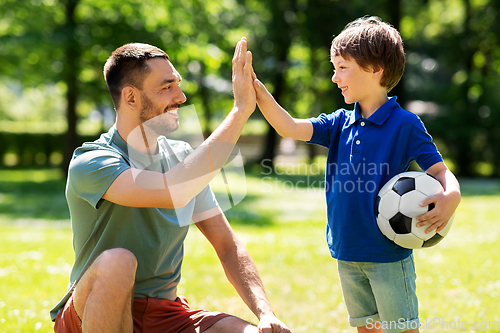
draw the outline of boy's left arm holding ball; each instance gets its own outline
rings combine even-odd
[[[425,206],[434,203],[435,207],[428,212],[418,217],[419,223],[416,223],[418,227],[428,226],[426,233],[435,230],[438,232],[445,228],[448,222],[454,213],[461,200],[460,187],[458,181],[452,172],[448,168],[444,162],[438,162],[425,171],[427,173],[436,178],[440,182],[444,189],[444,192],[431,196],[422,201],[420,205]]]

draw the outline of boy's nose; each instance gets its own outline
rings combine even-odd
[[[336,77],[336,73],[334,73],[331,79],[333,83],[337,83],[338,81]]]

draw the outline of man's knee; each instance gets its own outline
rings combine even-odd
[[[93,265],[97,275],[103,278],[108,278],[112,280],[120,279],[129,280],[133,283],[135,280],[135,276],[137,268],[137,260],[134,254],[129,250],[122,248],[112,248],[101,253],[96,260]]]
[[[110,300],[115,300],[120,299],[120,295],[128,298],[133,291],[137,266],[137,260],[134,254],[128,250],[121,248],[115,248],[104,251],[100,254],[83,275],[81,279],[76,286],[73,295],[73,302],[76,312],[81,316],[83,315],[86,305],[91,293],[96,293],[106,297]]]

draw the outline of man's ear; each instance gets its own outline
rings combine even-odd
[[[138,92],[136,88],[132,86],[126,86],[122,89],[121,94],[121,104],[130,108],[135,109],[138,107]]]

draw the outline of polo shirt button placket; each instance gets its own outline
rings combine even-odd
[[[361,143],[361,141],[359,139],[355,141],[356,145],[360,145]]]

